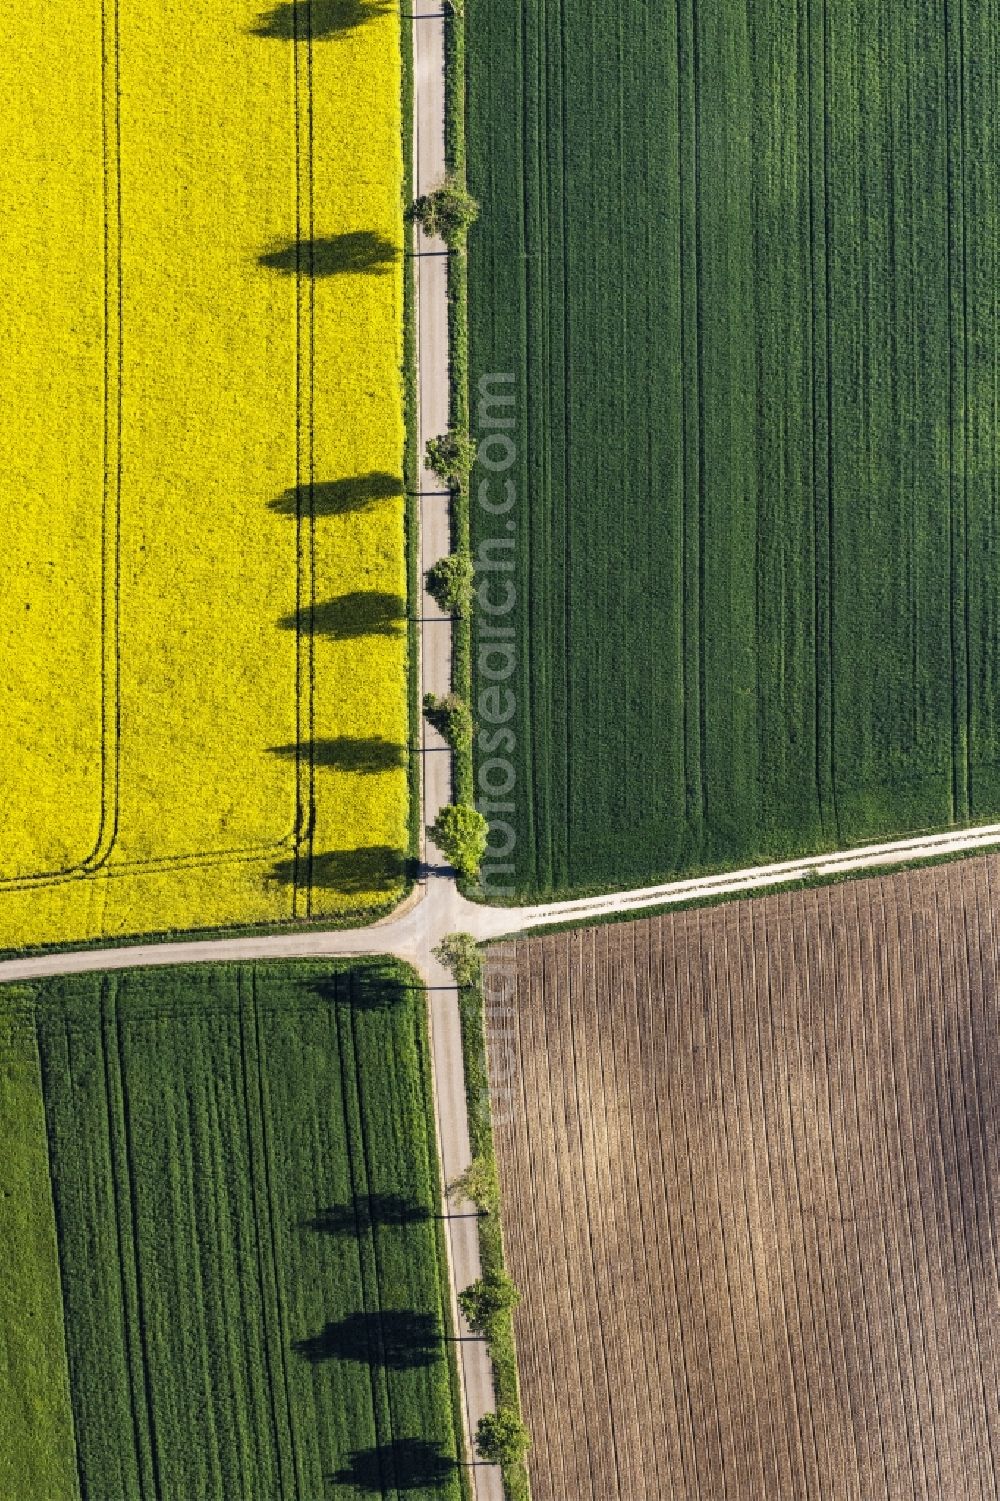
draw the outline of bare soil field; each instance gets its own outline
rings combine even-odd
[[[535,1501],[983,1501],[1000,1495],[1000,1270],[998,1266],[998,954],[1000,858],[993,857],[856,883],[494,946],[486,970],[493,1099],[510,1268],[524,1294],[517,1326]]]

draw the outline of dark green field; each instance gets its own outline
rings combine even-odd
[[[328,1501],[358,1497],[462,1496],[443,1298],[443,1253],[422,992],[404,970],[368,962],[349,971],[332,965],[255,965],[147,971],[53,981],[40,988],[33,1006],[58,1241],[66,1341],[81,1493],[89,1501]]]
[[[510,6],[468,0],[470,177],[483,211],[470,246],[473,429],[485,436],[476,387],[484,373],[515,371],[517,643],[515,788],[516,884],[524,893],[623,884],[828,848],[1000,814],[1000,519],[997,490],[1000,209],[1000,13],[983,0],[624,0],[621,6],[533,0]],[[507,513],[489,516],[476,501],[481,463],[472,486],[474,542],[506,536]]]

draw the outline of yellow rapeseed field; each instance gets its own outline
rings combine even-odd
[[[394,893],[406,839],[406,655],[401,383],[402,272],[399,9],[376,0],[338,6],[223,0],[131,0],[117,8],[88,0],[9,10],[1,52],[0,210],[7,276],[0,332],[3,587],[0,591],[0,694],[5,734],[0,770],[0,949],[129,933],[350,914]]]

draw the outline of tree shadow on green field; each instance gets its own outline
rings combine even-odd
[[[310,1219],[300,1223],[300,1228],[337,1236],[353,1237],[378,1227],[404,1227],[428,1222],[431,1217],[430,1209],[410,1198],[397,1194],[383,1193],[361,1195],[347,1203],[328,1206]]]
[[[407,765],[406,746],[381,738],[322,737],[295,743],[270,747],[270,754],[289,760],[301,758],[314,767],[360,773],[375,774],[403,768]]]
[[[406,601],[402,596],[384,591],[355,591],[330,600],[304,607],[279,619],[279,628],[298,631],[302,635],[324,636],[339,640],[355,639],[370,635],[394,637],[402,633],[407,617]]]
[[[261,15],[251,34],[263,38],[291,41],[300,40],[321,40],[348,33],[389,10],[388,0],[283,0]]]
[[[378,275],[387,273],[400,259],[400,250],[393,242],[375,231],[361,230],[330,236],[285,241],[262,253],[257,260],[260,265],[285,275],[297,275],[318,279],[347,274],[363,274]]]
[[[397,890],[402,881],[411,873],[411,862],[401,850],[389,846],[379,845],[314,854],[311,863],[311,884],[313,888],[351,896],[368,894],[387,895]],[[291,857],[277,863],[272,871],[272,879],[280,884],[292,885],[303,880],[307,863],[303,857]]]
[[[360,1012],[387,1012],[404,1003],[413,987],[406,984],[394,964],[386,968],[376,965],[366,965],[329,978],[314,981],[311,987],[315,994],[330,1004],[343,1003]],[[408,859],[405,863],[406,874],[413,875],[417,863]]]
[[[456,1461],[444,1452],[439,1444],[416,1438],[400,1438],[385,1446],[352,1453],[347,1466],[328,1477],[338,1485],[352,1487],[363,1495],[383,1496],[393,1489],[401,1492],[442,1490],[452,1481],[458,1467]]]
[[[337,481],[314,482],[292,487],[269,503],[269,509],[276,513],[293,517],[310,516],[316,518],[339,515],[369,508],[383,500],[401,497],[404,492],[402,477],[383,471],[373,471],[366,474],[348,477]]]
[[[320,1333],[294,1342],[294,1351],[313,1365],[333,1359],[349,1361],[397,1371],[429,1367],[443,1358],[443,1341],[437,1320],[430,1314],[409,1310],[381,1310],[372,1312],[356,1312],[337,1322],[328,1323]]]
[[[449,1484],[457,1469],[457,1462],[444,1452],[439,1444],[416,1438],[403,1438],[382,1447],[352,1453],[349,1465],[329,1477],[338,1484],[352,1487],[363,1494],[380,1496],[386,1493],[386,1487],[392,1487],[399,1491],[440,1490]]]

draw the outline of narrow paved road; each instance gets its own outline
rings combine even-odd
[[[418,382],[417,437],[420,456],[420,574],[451,551],[450,494],[422,463],[427,441],[447,431],[449,416],[448,253],[443,240],[428,235],[417,225],[412,246],[416,257],[417,378]],[[433,190],[445,178],[445,53],[444,22],[440,0],[415,0],[413,23],[414,71],[413,168],[415,197]],[[451,689],[451,622],[423,586],[421,592],[421,693],[445,694]],[[442,737],[423,720],[423,825],[432,822],[439,808],[451,800],[451,754]],[[424,835],[424,858],[432,862],[437,854]]]
[[[452,757],[441,735],[422,719],[422,848],[425,869],[435,868],[424,880],[424,900],[415,910],[410,936],[410,958],[428,986],[433,1076],[442,1177],[446,1188],[468,1167],[471,1157],[458,996],[452,980],[432,953],[436,937],[418,915],[422,910],[447,907],[449,888],[442,857],[425,831],[441,807],[452,801]],[[444,242],[415,229],[418,409],[417,436],[422,461],[427,441],[447,431],[449,418],[448,252]],[[414,71],[413,163],[415,197],[427,194],[445,178],[445,23],[440,0],[416,0],[413,21]],[[458,1306],[456,1293],[481,1275],[478,1223],[468,1204],[457,1203],[448,1195],[447,1237],[453,1321],[459,1335],[458,1364],[463,1389],[467,1452],[474,1459],[473,1436],[480,1417],[495,1408],[492,1369],[485,1342],[472,1334]],[[452,623],[423,587],[421,592],[420,669],[421,693],[447,694],[452,686]],[[420,465],[420,564],[422,573],[451,550],[450,497],[434,474]],[[476,1501],[504,1501],[500,1469],[476,1462],[473,1472]]]
[[[489,907],[468,901],[457,889],[452,871],[442,864],[429,867],[414,898],[401,911],[365,928],[334,931],[296,930],[263,936],[181,940],[111,948],[36,954],[0,962],[0,983],[105,969],[274,958],[344,957],[391,954],[407,961],[428,978],[432,950],[446,933],[466,931],[482,942],[523,934],[554,924],[582,925],[604,919],[725,896],[753,895],[800,880],[870,872],[898,864],[944,856],[971,855],[1000,847],[1000,823],[976,828],[890,842],[649,887],[521,907]]]

